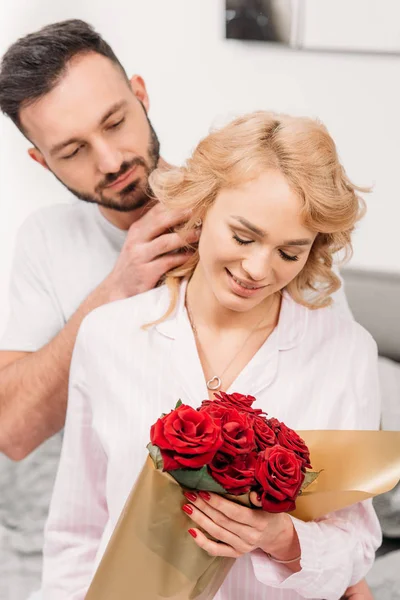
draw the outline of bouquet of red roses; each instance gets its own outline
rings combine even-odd
[[[250,506],[249,493],[254,490],[260,497],[263,509],[270,512],[291,512],[295,517],[308,521],[392,489],[400,477],[400,432],[366,431],[303,431],[300,435],[275,418],[270,418],[261,410],[253,407],[254,397],[220,392],[212,400],[204,400],[198,410],[179,402],[171,412],[161,416],[151,428],[148,458],[131,492],[86,596],[86,600],[131,600],[136,597],[142,600],[209,600],[214,597],[235,561],[233,558],[213,557],[199,547],[187,533],[192,521],[181,509],[185,501],[183,489],[204,490],[228,495],[232,499]],[[310,471],[310,449],[316,472]],[[316,484],[304,489],[318,477]]]
[[[151,429],[151,443],[148,448],[156,468],[167,472],[181,485],[186,488],[239,496],[255,491],[261,499],[263,509],[269,512],[287,512],[295,510],[298,494],[319,475],[305,469],[311,469],[309,449],[297,433],[275,418],[268,419],[261,409],[253,408],[255,397],[238,394],[215,393],[215,399],[203,401],[200,408],[196,409],[178,402],[174,410],[158,419]]]

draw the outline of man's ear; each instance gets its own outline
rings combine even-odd
[[[28,149],[28,153],[30,157],[44,167],[44,168],[49,169],[49,168],[42,154],[37,148],[33,147],[32,147]]]
[[[134,75],[130,80],[131,87],[134,94],[138,100],[142,103],[147,113],[149,110],[149,98],[147,92],[145,83],[142,77],[138,75]]]

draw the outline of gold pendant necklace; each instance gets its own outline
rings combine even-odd
[[[260,326],[265,318],[264,315],[254,328],[252,328],[250,332],[233,357],[228,364],[223,370],[220,375],[214,374],[210,379],[206,381],[207,388],[212,391],[216,391],[220,389],[222,385],[222,377],[226,372],[243,349],[250,338]],[[201,351],[208,366],[211,372],[215,371],[210,364],[204,351],[202,347],[198,336],[198,332],[195,324],[193,318],[191,311],[187,302],[186,303],[187,313],[192,330],[198,347]],[[273,306],[275,300],[272,300],[271,307]]]

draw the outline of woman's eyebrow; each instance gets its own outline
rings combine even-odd
[[[255,225],[251,223],[244,218],[239,216],[236,216],[232,215],[232,218],[236,220],[248,229],[260,237],[266,237],[266,232],[259,228]]]

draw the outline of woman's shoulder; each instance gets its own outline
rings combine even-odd
[[[355,351],[363,350],[376,354],[377,345],[371,334],[360,324],[354,320],[350,314],[346,314],[337,310],[332,305],[327,307],[316,309],[303,308],[307,313],[307,332],[321,342],[323,340],[332,345],[334,343],[338,348],[348,349],[352,348]]]

